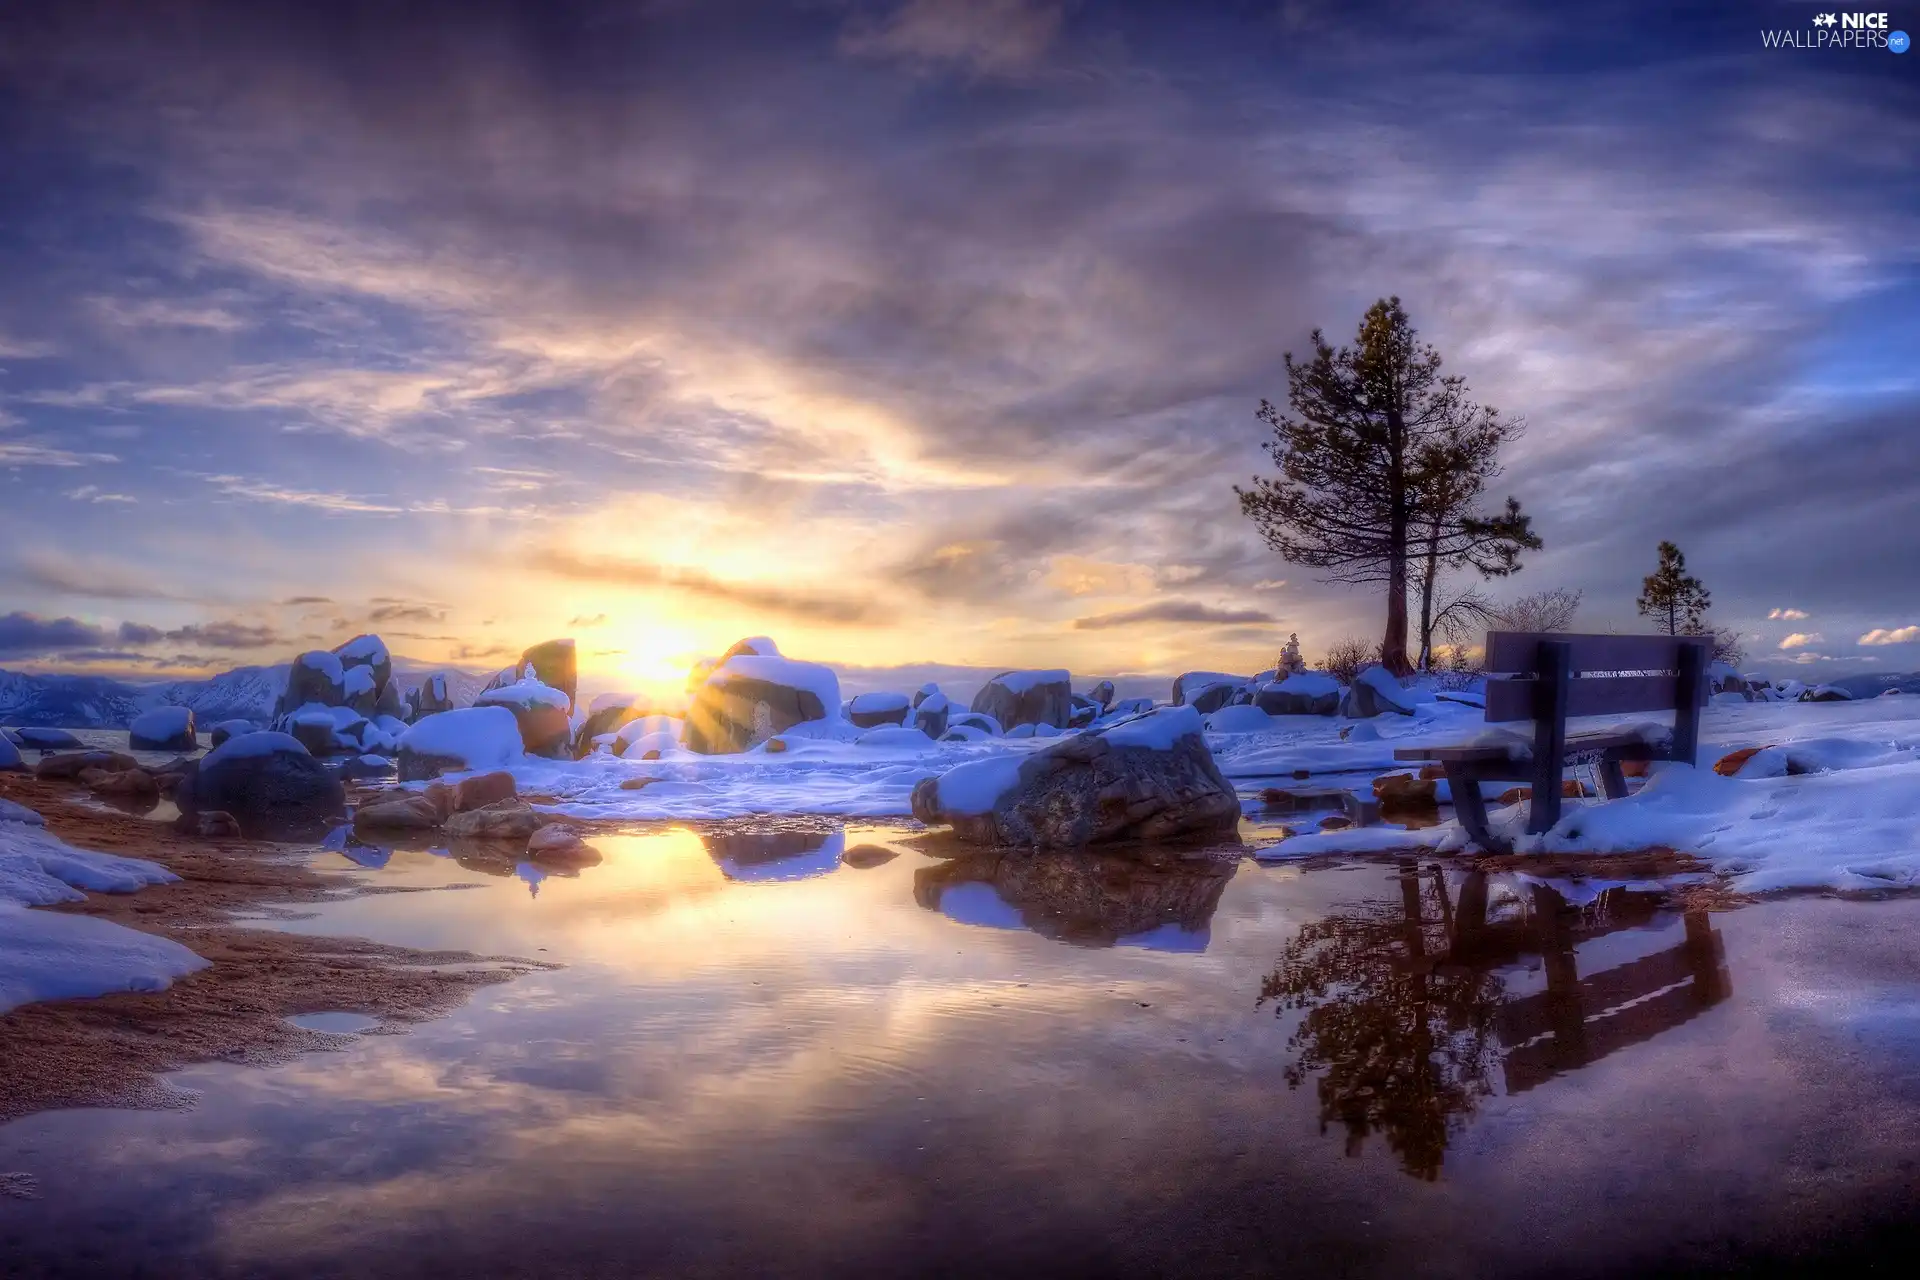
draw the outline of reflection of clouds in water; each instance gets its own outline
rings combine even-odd
[[[970,881],[948,886],[938,894],[937,904],[940,913],[959,923],[999,929],[1020,929],[1025,927],[1020,911],[1005,900],[990,883]]]

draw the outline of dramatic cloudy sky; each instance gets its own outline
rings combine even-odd
[[[1068,665],[1081,673],[1260,667],[1293,629],[1312,654],[1341,635],[1377,633],[1381,606],[1264,551],[1229,488],[1262,466],[1258,398],[1285,394],[1280,358],[1318,325],[1345,336],[1373,298],[1395,292],[1481,398],[1530,422],[1498,485],[1531,507],[1548,546],[1506,590],[1580,587],[1586,627],[1637,629],[1632,601],[1659,538],[1677,539],[1758,666],[1824,672],[1920,669],[1920,53],[1762,49],[1762,27],[1808,31],[1816,4],[1110,4],[1087,0],[652,0],[635,4],[59,2],[0,10],[0,663],[159,672],[272,660],[373,627],[404,654],[483,666],[553,634],[578,635],[588,667],[633,681],[674,678],[688,657],[766,631],[792,653],[850,664]]]

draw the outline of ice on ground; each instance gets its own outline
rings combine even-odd
[[[36,823],[11,811],[0,815],[0,1012],[32,1001],[95,996],[116,991],[163,990],[173,979],[208,963],[177,942],[88,917],[38,912],[28,908],[83,899],[81,891],[128,892],[177,878],[155,863],[72,848]]]

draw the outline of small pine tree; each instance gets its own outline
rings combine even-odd
[[[1672,541],[1662,541],[1658,547],[1659,562],[1657,571],[1643,579],[1643,591],[1637,602],[1639,614],[1653,618],[1667,635],[1695,634],[1701,632],[1710,603],[1710,594],[1699,579],[1685,573],[1685,556]]]
[[[1301,652],[1300,642],[1297,633],[1290,633],[1288,642],[1283,646],[1278,663],[1279,671],[1289,675],[1305,671],[1306,665]]]

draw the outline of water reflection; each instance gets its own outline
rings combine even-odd
[[[1688,1021],[1730,994],[1722,945],[1705,912],[1684,912],[1682,938],[1676,944],[1581,977],[1579,948],[1611,933],[1672,923],[1662,894],[1610,886],[1579,907],[1550,885],[1513,877],[1496,886],[1485,872],[1422,873],[1409,866],[1398,874],[1398,898],[1334,912],[1303,926],[1263,984],[1256,1005],[1302,1016],[1288,1043],[1295,1056],[1285,1070],[1290,1088],[1314,1079],[1322,1128],[1343,1127],[1349,1156],[1358,1153],[1369,1134],[1381,1133],[1408,1173],[1425,1180],[1437,1178],[1448,1142],[1500,1083],[1507,1095],[1519,1093]],[[1544,962],[1545,991],[1510,996],[1522,960],[1537,956]]]
[[[710,833],[701,837],[710,855],[729,881],[776,882],[813,878],[839,870],[845,846],[845,833],[841,829],[827,832],[779,831]]]
[[[1208,946],[1210,922],[1239,862],[1179,860],[1146,853],[985,854],[921,868],[914,875],[914,900],[961,923],[1000,928],[1024,928],[1056,940],[1087,947],[1139,946],[1157,950],[1201,952]]]

